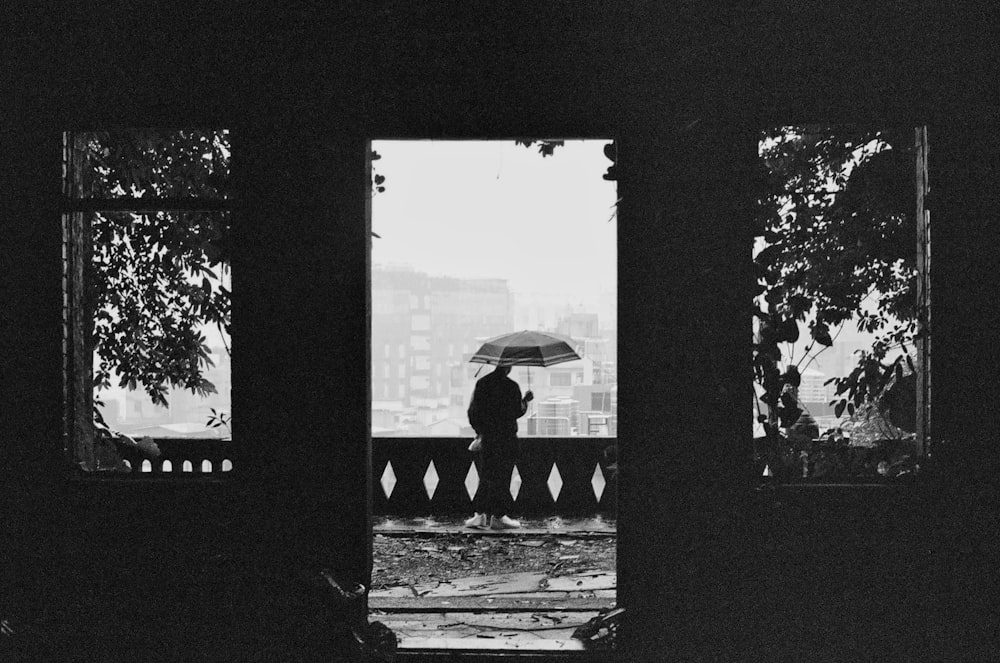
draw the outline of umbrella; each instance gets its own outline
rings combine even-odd
[[[471,358],[469,363],[479,363],[500,366],[549,366],[582,358],[574,349],[571,339],[562,335],[544,332],[526,330],[498,336],[487,340]]]

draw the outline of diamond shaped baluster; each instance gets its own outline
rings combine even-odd
[[[547,481],[548,489],[554,501],[557,501],[563,485],[563,482],[561,476],[555,463],[554,462]]]
[[[436,470],[433,460],[431,460],[423,478],[423,484],[429,499],[433,499],[433,496],[439,483],[439,476]]]
[[[471,462],[469,471],[468,472],[464,484],[470,501],[474,499],[479,487],[479,477],[475,462]]]
[[[606,486],[606,481],[599,464],[596,464],[591,483],[597,502],[600,502],[602,496]]]
[[[522,482],[517,466],[515,464],[512,473],[509,490],[513,500],[516,502]]]
[[[395,474],[390,461],[387,463],[380,479],[380,483],[383,489],[386,499],[389,499],[397,482]]]

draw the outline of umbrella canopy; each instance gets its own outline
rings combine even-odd
[[[480,363],[501,366],[547,366],[580,359],[580,355],[574,350],[571,339],[562,335],[528,330],[501,335],[487,340],[471,358],[469,363]]]

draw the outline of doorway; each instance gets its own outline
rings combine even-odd
[[[617,238],[613,140],[589,140],[487,140],[465,141],[379,140],[371,142],[371,416],[374,528],[371,610],[401,636],[404,648],[440,647],[443,639],[460,648],[567,648],[576,629],[616,605],[615,499],[617,476]],[[547,368],[514,366],[510,378],[535,397],[518,421],[518,450],[508,486],[516,529],[467,528],[481,484],[482,466],[467,449],[474,434],[466,415],[475,382],[494,368],[469,361],[486,339],[519,330],[548,332],[569,338],[580,358]]]

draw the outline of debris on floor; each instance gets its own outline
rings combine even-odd
[[[596,520],[526,523],[524,528],[501,533],[464,530],[459,523],[423,520],[419,522],[388,521],[377,526],[373,550],[374,567],[368,601],[372,616],[398,634],[402,650],[433,650],[496,649],[530,651],[575,651],[605,645],[611,629],[596,627],[594,620],[613,611],[616,601],[616,535],[613,522]],[[593,637],[572,637],[593,631]]]

